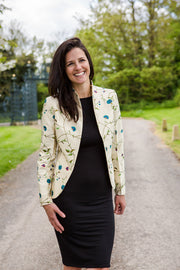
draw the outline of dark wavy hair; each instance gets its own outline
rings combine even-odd
[[[79,48],[83,50],[88,60],[90,67],[90,74],[89,76],[90,82],[93,78],[94,74],[94,70],[92,61],[90,55],[88,51],[79,38],[75,37],[74,37],[63,42],[57,49],[54,55],[50,70],[48,86],[50,96],[57,97],[59,102],[59,105],[61,112],[65,113],[66,117],[72,119],[76,122],[77,122],[79,118],[79,114],[77,104],[74,98],[74,94],[72,90],[72,84],[68,77],[66,73],[66,66],[65,68],[66,60],[66,54],[74,48]]]

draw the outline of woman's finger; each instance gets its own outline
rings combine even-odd
[[[57,218],[54,222],[54,228],[61,233],[64,231],[64,228],[58,220]]]
[[[52,203],[53,204],[45,205],[44,208],[48,216],[50,222],[55,229],[61,233],[64,231],[64,228],[59,221],[56,215],[57,212],[61,217],[65,218],[65,214],[58,208],[56,204]]]
[[[115,207],[114,213],[119,214],[119,203],[118,205],[116,202]]]
[[[54,208],[57,214],[59,214],[59,216],[61,216],[63,218],[67,217],[65,215],[65,213],[63,213],[57,206]]]
[[[115,198],[115,211],[114,211],[116,214],[121,215],[123,214],[126,206],[125,196],[123,195],[116,195]]]
[[[51,217],[49,217],[50,222],[54,228],[58,231],[63,232],[64,231],[64,227],[63,227],[57,218],[55,211]]]

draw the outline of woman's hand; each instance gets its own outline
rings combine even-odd
[[[59,209],[55,203],[50,203],[52,204],[48,204],[43,206],[45,210],[50,222],[55,229],[55,230],[60,232],[61,234],[64,230],[64,228],[61,224],[57,218],[56,213],[63,218],[65,218],[65,214]]]
[[[122,215],[124,212],[126,205],[125,196],[123,195],[116,195],[115,198],[115,208],[114,213],[118,215]]]

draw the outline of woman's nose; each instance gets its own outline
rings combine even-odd
[[[77,69],[77,70],[81,68],[81,66],[79,62],[78,61],[75,65],[75,69]]]

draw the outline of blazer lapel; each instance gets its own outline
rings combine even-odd
[[[101,91],[97,88],[94,86],[93,85],[92,93],[93,103],[94,111],[97,123],[101,137],[103,138],[104,134],[104,123],[103,119],[104,107],[103,92],[101,88]]]

